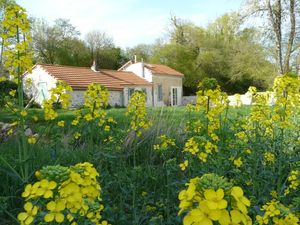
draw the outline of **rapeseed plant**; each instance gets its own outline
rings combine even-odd
[[[54,223],[52,222],[61,223],[65,222],[68,224],[78,225],[87,223],[92,224],[108,224],[107,221],[102,220],[101,211],[102,213],[104,207],[101,202],[101,187],[97,180],[99,174],[93,166],[92,164],[86,162],[84,163],[79,163],[68,168],[59,166],[45,167],[36,172],[36,178],[39,180],[33,184],[27,184],[22,195],[26,202],[24,205],[25,212],[19,213],[18,218],[21,224],[31,225],[29,224]]]

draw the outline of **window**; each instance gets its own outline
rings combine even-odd
[[[39,82],[38,85],[39,97],[39,101],[41,102],[49,97],[49,91],[48,93],[47,83],[45,82]]]
[[[162,101],[163,99],[162,85],[160,85],[162,84],[158,85],[158,101]]]
[[[172,88],[172,105],[174,106],[178,105],[178,89],[176,88]]]
[[[128,100],[130,100],[131,96],[134,92],[135,91],[134,88],[128,88]]]

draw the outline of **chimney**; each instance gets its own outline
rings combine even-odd
[[[144,62],[143,57],[141,61],[141,65],[142,69],[141,67],[142,71],[142,77],[145,78],[145,73]]]
[[[93,65],[91,66],[91,70],[95,71],[93,72],[98,72],[95,58],[93,61]]]
[[[137,57],[138,56],[134,55],[134,63],[137,63]]]

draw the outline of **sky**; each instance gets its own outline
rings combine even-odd
[[[225,13],[239,10],[243,0],[147,0],[55,0],[17,0],[17,3],[24,7],[27,11],[29,15],[38,18],[42,18],[46,20],[51,24],[55,19],[60,18],[69,19],[71,23],[81,32],[81,37],[84,38],[85,34],[92,30],[99,30],[105,32],[113,38],[115,44],[123,48],[132,47],[141,43],[150,44],[155,42],[159,38],[165,37],[167,33],[167,29],[170,24],[170,16],[174,15],[179,18],[190,21],[201,26],[205,26],[217,18]]]

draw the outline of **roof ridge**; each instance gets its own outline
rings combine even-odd
[[[43,66],[47,66],[62,67],[77,68],[92,69],[89,67],[78,66],[66,65],[54,64],[40,63],[35,64],[38,65]],[[97,70],[96,72],[98,72]]]

